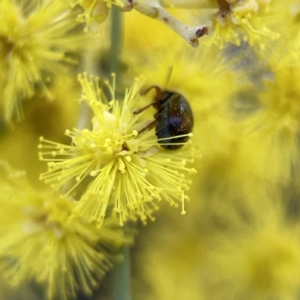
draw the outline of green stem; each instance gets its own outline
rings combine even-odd
[[[111,10],[111,18],[112,22],[111,27],[111,36],[110,34],[111,39],[110,60],[110,72],[113,72],[120,76],[119,74],[120,72],[120,59],[119,54],[121,53],[122,43],[122,22],[121,13],[114,5]]]
[[[115,265],[114,272],[114,279],[113,300],[131,300],[131,268],[130,249],[128,246],[124,247],[122,252],[123,256],[123,260]]]
[[[114,268],[113,283],[113,300],[131,300],[131,270],[130,249],[127,245],[122,249],[123,261],[116,263]],[[116,79],[118,84],[121,78],[120,69],[120,56],[122,45],[122,25],[121,12],[117,8],[113,6],[111,10],[111,18],[112,22],[111,33],[110,65],[110,72],[113,72],[117,74]],[[126,225],[123,229],[126,230]]]

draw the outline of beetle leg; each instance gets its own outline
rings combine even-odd
[[[138,131],[138,135],[139,134],[147,130],[149,130],[155,127],[156,123],[156,120],[153,120],[140,130]]]
[[[156,95],[155,102],[153,102],[139,109],[133,111],[133,114],[138,114],[142,112],[151,106],[155,106],[153,107],[158,108],[159,105],[157,104],[162,100],[163,94],[161,88],[155,85],[154,85],[152,86],[151,86],[147,89],[141,92],[140,95],[145,95],[151,90],[154,88],[156,91]]]
[[[156,102],[152,103],[151,103],[139,109],[133,111],[132,113],[134,114],[138,114],[142,112],[148,108],[156,103]]]

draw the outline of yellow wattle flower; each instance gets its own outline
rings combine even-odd
[[[48,162],[48,171],[40,176],[55,189],[59,189],[73,179],[77,182],[72,183],[66,194],[71,192],[88,177],[91,181],[84,194],[81,198],[76,209],[79,215],[89,216],[91,220],[97,220],[100,227],[110,205],[119,215],[121,225],[126,220],[139,218],[145,222],[158,207],[156,201],[165,200],[174,206],[182,205],[182,213],[185,213],[184,204],[188,197],[185,191],[189,189],[190,181],[184,173],[195,173],[196,170],[185,165],[193,161],[193,153],[188,145],[176,151],[165,150],[160,147],[153,130],[142,130],[154,120],[143,118],[144,114],[132,114],[135,110],[142,107],[143,98],[139,95],[145,79],[137,78],[132,88],[126,90],[124,99],[117,99],[115,95],[115,83],[111,86],[107,81],[106,84],[111,94],[111,100],[107,100],[103,92],[99,87],[99,78],[89,78],[85,74],[78,77],[83,89],[82,100],[86,101],[92,110],[94,115],[92,120],[93,128],[80,130],[76,128],[66,131],[66,135],[70,137],[73,142],[69,145],[64,145],[41,138],[40,151],[40,159]],[[168,138],[163,138],[164,143],[168,143]]]
[[[288,45],[294,43],[297,36],[299,32],[300,10],[300,5],[299,1],[295,0],[288,0],[284,1],[278,0],[272,0],[271,5],[267,8],[269,9],[269,13],[266,19],[265,18],[267,27],[279,33],[281,38],[276,41],[279,47],[276,47],[276,51],[280,50],[281,53],[286,49],[288,54],[290,49]]]
[[[46,86],[50,81],[65,70],[61,62],[75,64],[74,56],[69,55],[86,48],[88,37],[82,33],[75,33],[74,30],[78,25],[73,18],[74,13],[70,11],[66,5],[60,0],[52,0],[34,1],[29,5],[27,1],[5,0],[1,0],[0,23],[0,92],[2,116],[6,121],[10,121],[15,114],[18,119],[22,113],[21,103],[35,95],[36,91],[40,90],[46,94],[48,98],[52,98]]]
[[[266,46],[263,43],[264,39],[275,39],[279,37],[279,34],[273,32],[265,26],[264,22],[261,19],[261,12],[266,9],[268,4],[264,1],[248,0],[236,1],[238,0],[218,0],[219,10],[212,16],[213,28],[211,36],[208,42],[209,45],[215,43],[222,48],[225,43],[232,43],[240,47],[241,41],[247,41],[251,46],[255,46],[259,45],[262,49]]]
[[[202,270],[204,286],[204,299],[255,299],[262,300],[275,298],[280,300],[293,299],[297,299],[299,293],[300,257],[299,249],[300,245],[299,232],[299,224],[294,223],[289,216],[285,216],[285,207],[279,207],[277,199],[258,199],[260,206],[257,206],[257,212],[246,211],[246,215],[240,212],[240,220],[234,224],[235,228],[226,233],[216,235],[211,251],[208,251],[207,260]],[[265,200],[269,203],[264,205]]]
[[[112,216],[106,219],[101,229],[81,217],[75,216],[73,212],[76,204],[71,198],[63,197],[48,189],[38,191],[31,187],[25,176],[25,172],[16,172],[3,162],[0,163],[0,237],[1,241],[0,250],[0,266],[1,272],[11,284],[18,286],[22,283],[34,280],[45,286],[45,291],[48,299],[69,299],[76,296],[77,291],[81,291],[87,294],[91,294],[93,289],[97,286],[108,270],[112,268],[114,261],[117,257],[115,251],[126,243],[130,242],[118,225],[118,219]]]
[[[264,88],[258,92],[258,97],[260,104],[260,109],[247,120],[244,121],[245,132],[241,142],[241,155],[248,160],[253,171],[265,178],[271,179],[273,183],[287,183],[292,179],[300,179],[300,174],[299,170],[300,166],[299,138],[298,134],[300,126],[300,89],[298,83],[298,79],[300,75],[300,62],[299,57],[290,54],[278,61],[275,59],[271,61],[269,66],[273,76],[263,81]]]

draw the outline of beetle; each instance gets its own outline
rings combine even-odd
[[[188,134],[192,132],[194,121],[193,112],[187,100],[182,94],[168,90],[162,90],[159,86],[153,85],[140,94],[143,95],[147,94],[150,90],[155,89],[156,91],[156,96],[153,102],[140,109],[134,111],[133,113],[136,114],[140,113],[151,106],[158,110],[157,111],[154,116],[155,120],[140,130],[140,134],[143,130],[152,129],[155,125],[155,132],[158,139],[158,143],[164,148],[170,150],[175,150],[182,147],[189,138]]]

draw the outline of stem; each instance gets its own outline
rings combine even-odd
[[[130,248],[125,245],[122,251],[123,259],[121,262],[116,263],[114,268],[113,283],[113,300],[131,300],[131,271]],[[114,5],[111,9],[111,17],[112,21],[111,34],[111,40],[110,63],[110,72],[113,72],[117,74],[116,79],[117,82],[120,81],[121,76],[120,71],[120,56],[122,45],[122,26],[121,13]],[[124,230],[126,230],[126,226],[124,226]]]
[[[205,26],[200,26],[192,27],[187,25],[183,23],[178,20],[164,9],[163,7],[159,6],[152,6],[142,3],[137,3],[133,8],[141,13],[149,17],[157,19],[161,21],[183,38],[195,48],[199,46],[199,42],[198,39],[204,35],[208,33],[208,27],[204,25]]]
[[[125,246],[122,251],[123,259],[121,262],[116,263],[115,267],[114,268],[114,274],[113,279],[114,283],[113,294],[113,300],[131,300],[131,267],[130,248],[127,246]]]
[[[216,9],[217,7],[217,3],[216,5],[215,1],[203,0],[171,0],[171,2],[174,6],[174,8],[191,9],[209,9],[213,8]],[[160,5],[164,6],[163,3]]]
[[[120,62],[119,55],[121,51],[122,43],[122,24],[121,13],[114,5],[111,9],[111,18],[112,22],[111,26],[111,33],[110,37],[111,37],[110,59],[110,72],[119,75],[120,69]],[[119,76],[116,77],[117,81]]]

